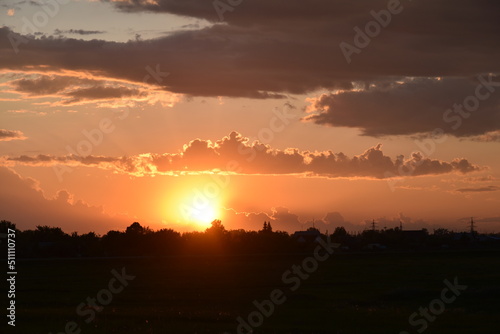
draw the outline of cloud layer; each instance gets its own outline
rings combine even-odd
[[[160,64],[162,69],[175,72],[169,80],[160,84],[175,92],[197,95],[262,96],[263,92],[305,93],[320,88],[349,87],[353,81],[377,81],[382,79],[412,76],[432,77],[441,76],[468,76],[480,73],[500,72],[500,66],[496,60],[500,52],[497,40],[500,29],[498,23],[500,4],[494,1],[452,1],[403,3],[403,12],[393,17],[390,24],[358,56],[354,64],[348,65],[339,47],[340,42],[354,43],[354,26],[362,27],[372,19],[371,10],[379,11],[387,8],[387,1],[369,0],[316,1],[305,4],[299,0],[259,1],[246,1],[224,14],[224,24],[216,24],[211,27],[194,31],[182,31],[159,39],[124,43],[51,38],[29,39],[24,44],[17,39],[19,55],[14,54],[9,38],[9,31],[6,27],[0,31],[3,66],[10,68],[28,65],[51,65],[74,69],[100,70],[110,76],[140,81],[144,76],[144,67]],[[185,1],[166,0],[162,1],[118,1],[114,3],[121,10],[162,12],[204,19],[216,23],[220,20],[212,1],[195,0]],[[33,33],[27,25],[22,34]],[[426,17],[426,25],[422,24],[421,18]]]
[[[132,41],[121,43],[94,39],[89,41],[53,36],[35,37],[38,31],[27,23],[21,31],[13,32],[6,27],[0,28],[0,69],[25,71],[28,67],[95,73],[114,79],[154,85],[166,91],[196,96],[223,96],[261,98],[281,98],[288,94],[308,94],[322,89],[333,92],[318,97],[315,104],[318,113],[309,118],[318,124],[360,128],[368,136],[412,134],[453,126],[451,134],[461,137],[476,136],[477,140],[498,141],[496,131],[500,131],[499,110],[500,93],[495,92],[481,104],[478,110],[455,129],[456,121],[444,122],[443,113],[475,92],[475,79],[479,74],[500,73],[500,45],[497,41],[500,31],[500,2],[489,0],[402,1],[400,13],[392,15],[389,22],[351,57],[353,62],[348,64],[340,47],[341,42],[355,45],[360,38],[354,28],[364,31],[368,22],[376,22],[374,16],[387,9],[388,2],[384,0],[333,1],[321,0],[306,3],[298,0],[216,2],[200,0],[117,0],[112,2],[116,9],[133,13],[143,11],[172,14],[206,20],[212,23],[210,27],[188,31],[180,30],[157,39]],[[98,86],[75,92],[65,99],[65,103],[81,103],[87,99],[105,96],[111,98],[137,96],[139,92],[126,88]],[[97,32],[71,29],[72,34]],[[159,77],[158,73],[170,72],[169,78]],[[213,3],[226,3],[223,11]]]
[[[426,158],[420,153],[416,152],[407,158],[399,155],[395,160],[383,154],[380,144],[367,150],[358,156],[349,157],[342,153],[301,151],[291,148],[284,150],[274,149],[257,141],[252,143],[236,131],[231,134],[214,143],[206,140],[196,139],[185,145],[180,153],[146,154],[129,157],[82,156],[72,155],[57,157],[48,155],[8,157],[3,157],[1,161],[4,165],[71,166],[91,166],[139,176],[161,174],[168,175],[188,173],[259,174],[274,175],[299,175],[313,177],[344,178],[366,178],[381,179],[395,177],[446,174],[456,172],[464,174],[483,169],[465,159],[455,159],[449,162]]]

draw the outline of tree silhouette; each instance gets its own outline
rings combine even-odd
[[[68,235],[60,227],[38,226],[32,230],[17,230],[16,239],[18,240],[16,252],[21,257],[133,256],[155,256],[183,254],[221,254],[234,253],[238,254],[303,252],[313,251],[297,241],[296,236],[290,236],[287,232],[281,231],[274,232],[270,221],[264,221],[262,229],[258,231],[234,230],[227,231],[220,220],[214,220],[204,232],[185,232],[181,234],[171,229],[165,229],[154,231],[147,227],[143,227],[139,222],[134,222],[123,231],[108,231],[103,237],[91,231],[81,235],[75,232]],[[425,229],[417,231],[401,231],[398,227],[381,230],[368,230],[355,234],[348,234],[344,227],[338,226],[331,236],[334,241],[343,245],[347,251],[352,250],[357,251],[365,249],[369,244],[378,243],[391,250],[446,249],[464,249],[472,247],[489,247],[500,249],[500,234],[483,235],[475,240],[471,238],[469,233],[455,233],[445,229],[436,229],[432,235]],[[1,236],[0,245],[4,246],[8,228],[14,229],[16,225],[6,220],[0,220]],[[316,238],[322,236],[318,229],[311,227],[306,230]]]
[[[135,222],[130,225],[130,226],[126,228],[126,233],[129,234],[137,235],[141,235],[145,233],[145,229],[137,222]]]
[[[314,232],[318,232],[319,233],[320,232],[319,229],[318,229],[314,227],[310,227],[306,230],[309,231]]]
[[[4,233],[8,233],[7,232],[9,228],[14,230],[16,229],[16,225],[9,221],[5,220],[1,220],[0,223],[0,232]]]
[[[265,221],[263,225],[263,229],[261,230],[260,231],[260,232],[267,233],[272,232],[272,229],[271,222],[267,222]]]
[[[36,225],[35,236],[37,241],[47,242],[51,242],[64,241],[68,235],[62,231],[62,229],[58,227],[42,226],[38,225],[37,227]]]
[[[217,219],[211,222],[211,227],[206,229],[206,232],[212,234],[223,234],[227,231],[226,230],[221,221]]]

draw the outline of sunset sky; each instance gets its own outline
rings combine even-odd
[[[0,5],[0,218],[12,221],[22,230],[41,225],[59,226],[66,232],[123,230],[135,220],[154,229],[171,228],[180,231],[204,230],[215,217],[229,229],[260,229],[264,221],[271,221],[275,230],[297,231],[314,225],[324,232],[342,224],[349,231],[361,231],[375,218],[379,228],[399,226],[400,220],[406,229],[443,227],[463,232],[472,216],[480,232],[500,232],[500,3],[493,0],[414,1],[342,0],[338,1],[254,0],[3,0]]]

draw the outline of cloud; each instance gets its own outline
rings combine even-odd
[[[12,109],[6,111],[10,113],[21,114],[34,114],[39,116],[43,116],[47,115],[47,112],[36,111],[24,109]]]
[[[311,104],[308,109],[312,114],[304,118],[317,124],[332,126],[360,128],[364,135],[374,136],[395,135],[409,135],[423,133],[429,133],[440,127],[444,132],[457,136],[464,137],[489,133],[475,138],[475,140],[490,141],[498,140],[500,128],[500,107],[500,92],[490,94],[486,87],[480,88],[479,93],[488,93],[489,98],[478,101],[478,109],[469,111],[463,106],[460,113],[455,111],[454,105],[462,105],[467,98],[476,94],[476,89],[481,83],[476,80],[460,78],[416,78],[405,80],[385,83],[384,85],[374,84],[362,89],[354,91],[340,91],[336,93],[324,94],[314,99],[310,99]],[[492,81],[497,85],[496,89],[500,89],[500,77],[492,77]]]
[[[485,192],[489,192],[496,191],[500,190],[500,187],[496,186],[485,186],[487,187],[469,188],[464,188],[458,189],[455,191],[459,192],[464,193]]]
[[[466,174],[483,169],[465,159],[455,159],[449,162],[423,157],[421,153],[415,152],[410,157],[398,156],[395,160],[382,153],[380,144],[367,150],[360,155],[349,157],[342,153],[300,151],[294,147],[283,150],[275,149],[258,141],[251,142],[236,131],[215,142],[198,139],[193,140],[184,146],[180,153],[153,154],[149,153],[128,157],[85,156],[71,155],[58,157],[49,155],[4,157],[0,160],[6,166],[14,165],[55,166],[59,165],[95,167],[138,176],[153,175],[169,175],[209,173],[220,173],[224,175],[237,174],[286,175],[298,175],[312,177],[343,178],[360,178],[380,179],[410,175],[414,176],[459,173]]]
[[[418,219],[414,220],[413,218],[406,216],[400,212],[397,217],[390,217],[392,218],[382,217],[376,218],[372,220],[365,220],[365,224],[367,228],[371,228],[373,220],[375,221],[375,229],[381,230],[387,228],[393,228],[402,226],[403,230],[420,230],[424,228],[429,229],[439,227],[440,224],[432,223],[422,219]]]
[[[151,104],[159,103],[165,106],[171,106],[180,100],[180,96],[166,92],[146,83],[138,83],[106,77],[81,71],[61,71],[46,67],[38,67],[17,71],[0,71],[0,77],[10,79],[1,85],[8,88],[4,92],[18,94],[28,99],[45,98],[52,98],[53,102],[42,102],[51,106],[69,106],[96,103],[98,107],[114,107],[133,106],[140,103]]]
[[[26,4],[33,6],[42,6],[43,4],[44,3],[38,0],[21,0],[16,3],[17,6],[21,5]]]
[[[272,225],[274,230],[287,230],[300,229],[301,223],[299,220],[299,216],[291,212],[288,208],[282,207],[273,208],[272,213],[270,217],[272,220]]]
[[[363,221],[355,223],[345,220],[343,216],[338,212],[329,212],[323,219],[307,221],[303,224],[302,229],[306,229],[310,227],[314,226],[324,233],[326,230],[330,234],[334,232],[336,227],[344,227],[348,233],[354,233],[369,229],[371,229],[373,219],[375,223],[375,228],[379,230],[386,228],[393,228],[403,226],[403,229],[408,230],[416,230],[424,228],[430,228],[432,225],[427,221],[420,219],[415,220],[410,217],[406,216],[402,213],[400,213],[395,217],[382,217],[371,219],[367,219]]]
[[[333,234],[336,227],[344,227],[348,233],[357,233],[371,228],[372,219],[368,219],[360,222],[354,223],[344,219],[341,213],[335,211],[327,213],[323,219],[307,220],[292,212],[286,207],[271,208],[270,212],[239,212],[233,209],[225,209],[223,224],[228,229],[236,229],[243,228],[249,230],[258,230],[262,229],[264,221],[270,221],[274,231],[280,230],[292,233],[296,231],[303,231],[314,226],[323,233]],[[380,217],[375,219],[377,229],[392,228],[399,227],[401,223],[404,230],[419,230],[423,228],[431,229],[445,226],[449,226],[449,222],[436,222],[432,223],[421,219],[415,219],[406,216],[401,212],[395,217]],[[494,218],[490,221],[499,221]]]
[[[106,32],[106,31],[91,30],[75,29],[63,30],[57,29],[53,32],[58,35],[66,33],[68,34],[85,35],[89,35],[102,34]]]
[[[0,129],[0,141],[22,140],[26,139],[26,138],[22,132],[17,130],[12,130]]]
[[[313,221],[306,221],[298,215],[292,212],[286,207],[271,208],[270,212],[239,212],[233,209],[225,209],[223,224],[229,229],[236,229],[243,228],[249,230],[261,230],[265,221],[270,221],[274,231],[286,231],[290,233],[297,231],[302,231],[313,226]],[[346,221],[342,218],[342,222],[328,220],[333,214],[337,214],[341,217],[340,213],[336,212],[327,214],[324,220],[314,220],[314,226],[324,233],[328,230],[332,234],[336,226],[343,226],[349,231],[361,231],[365,225],[356,225]]]
[[[19,229],[34,229],[36,225],[45,225],[54,226],[55,221],[57,226],[62,228],[66,233],[70,233],[74,231],[85,233],[92,231],[99,233],[104,233],[111,229],[118,229],[123,230],[126,225],[130,222],[128,218],[117,216],[110,216],[104,212],[102,207],[91,206],[81,201],[75,201],[72,195],[65,190],[60,190],[54,199],[46,198],[43,192],[39,189],[35,180],[28,178],[23,178],[12,170],[4,167],[0,167],[0,179],[2,179],[2,186],[0,189],[0,211],[2,215],[1,219],[9,220],[16,224]],[[86,230],[81,230],[83,226]]]
[[[143,98],[148,94],[140,92],[141,91],[137,89],[132,89],[124,87],[114,87],[96,86],[94,87],[77,89],[70,92],[66,93],[66,95],[72,97],[72,99],[65,101],[64,104],[69,105],[73,105],[83,101],[90,101],[111,100],[132,97]]]
[[[226,208],[223,213],[224,219],[223,224],[227,229],[232,230],[238,229],[253,230],[258,230],[262,229],[264,221],[268,221],[272,219],[268,213],[260,212],[239,212],[231,208]]]
[[[325,234],[327,230],[330,235],[334,232],[336,227],[343,227],[349,232],[356,232],[361,231],[366,228],[365,224],[355,224],[349,221],[346,221],[340,212],[333,211],[335,212],[328,212],[323,219],[310,221],[306,221],[302,226],[302,230],[306,230],[308,228],[313,226],[318,229]]]
[[[450,1],[406,3],[402,13],[392,17],[391,23],[356,58],[353,64],[348,65],[338,45],[342,42],[353,43],[355,26],[362,27],[373,18],[369,11],[387,9],[387,0],[361,0],[319,1],[306,5],[300,0],[245,1],[224,14],[224,24],[219,23],[219,17],[212,1],[197,0],[185,1],[168,0],[156,1],[113,1],[118,9],[132,12],[143,11],[166,13],[207,20],[212,26],[192,31],[178,31],[162,38],[121,43],[98,40],[86,41],[74,39],[46,38],[35,39],[28,36],[30,28],[20,31],[27,39],[27,43],[14,39],[23,57],[18,57],[9,41],[9,29],[3,28],[0,32],[0,47],[4,53],[2,65],[6,68],[17,68],[28,65],[49,65],[73,69],[85,69],[101,71],[108,76],[141,82],[145,75],[144,67],[159,64],[163,70],[172,72],[172,76],[158,85],[173,92],[201,96],[239,96],[265,98],[291,94],[302,94],[321,89],[352,89],[353,82],[383,82],[389,79],[409,77],[470,77],[479,73],[500,72],[500,65],[497,60],[500,50],[497,40],[500,29],[498,23],[499,2],[489,1],[479,4],[473,0],[461,1],[459,6]],[[426,24],[422,25],[421,17],[426,17]]]
[[[195,96],[220,96],[262,98],[282,98],[289,94],[309,94],[322,90],[335,92],[318,97],[315,101],[317,113],[308,117],[317,124],[357,128],[371,136],[419,134],[441,128],[456,136],[481,141],[498,141],[500,94],[494,93],[456,129],[449,129],[456,123],[443,121],[443,113],[475,92],[475,78],[482,73],[500,73],[500,64],[497,60],[500,55],[498,15],[500,2],[484,1],[480,5],[474,0],[427,2],[417,1],[404,3],[402,13],[392,16],[390,24],[347,64],[339,46],[341,42],[354,43],[355,27],[364,28],[373,18],[370,12],[387,9],[387,0],[361,0],[317,1],[306,6],[300,0],[244,1],[224,13],[224,23],[219,22],[219,16],[211,1],[195,0],[186,1],[168,0],[122,0],[111,2],[119,11],[169,13],[208,21],[212,25],[188,31],[183,28],[166,36],[148,40],[139,39],[123,43],[93,39],[88,41],[73,38],[35,37],[35,32],[26,26],[17,34],[6,27],[0,28],[1,69],[21,70],[29,66],[50,66],[55,69],[96,72],[106,77],[140,84],[147,78],[148,83],[164,91]],[[71,29],[64,31],[78,36],[102,32],[97,30]],[[169,77],[156,80],[152,74],[157,68],[162,72],[171,72]],[[69,100],[77,104],[88,100]],[[426,17],[426,24],[422,25],[421,17]]]
[[[463,227],[464,226],[470,226],[470,223],[471,219],[473,220],[476,225],[476,230],[481,229],[481,230],[495,233],[499,230],[498,229],[500,222],[500,217],[496,216],[497,217],[463,217],[457,220],[457,222],[461,222]],[[483,224],[485,223],[494,223],[492,224]]]
[[[23,78],[10,81],[3,85],[10,86],[17,92],[21,93],[25,93],[29,96],[46,96],[57,93],[66,89],[71,84],[75,83],[75,80],[70,77],[44,76],[39,76],[35,78]]]
[[[500,142],[500,130],[495,130],[497,131],[492,131],[484,133],[484,134],[471,137],[470,139],[474,141],[481,142]]]
[[[299,216],[291,212],[288,208],[282,207],[271,208],[270,213],[262,212],[239,212],[231,208],[225,209],[224,214],[225,218],[223,222],[227,229],[236,229],[243,228],[249,230],[262,230],[264,221],[270,221],[274,231],[283,231],[292,232],[301,229],[302,224],[299,219]]]
[[[489,182],[494,181],[497,179],[492,175],[484,175],[486,176],[471,177],[462,179],[461,181],[464,182],[468,183],[472,183]]]
[[[331,212],[327,213],[323,220],[328,223],[333,224],[337,226],[343,226],[341,225],[345,223],[345,220],[343,216],[338,212]]]
[[[500,217],[483,217],[485,218],[474,219],[476,223],[477,222],[496,222],[496,223],[500,222]]]

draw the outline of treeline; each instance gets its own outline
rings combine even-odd
[[[215,220],[210,228],[203,232],[187,232],[182,234],[171,229],[163,229],[155,231],[136,222],[127,227],[125,231],[118,231],[112,230],[101,236],[93,232],[82,234],[75,233],[67,234],[60,227],[38,226],[33,230],[16,231],[16,254],[18,258],[47,257],[78,257],[151,256],[174,255],[183,254],[187,255],[241,253],[291,252],[301,250],[287,232],[274,232],[270,226],[258,231],[251,231],[237,230],[227,231],[219,220]],[[7,221],[0,221],[0,233],[6,233],[8,228],[15,229],[15,225]]]
[[[290,235],[286,232],[273,230],[270,222],[266,222],[260,231],[226,230],[220,220],[213,221],[210,228],[203,232],[187,232],[182,234],[171,229],[163,229],[155,231],[136,222],[127,227],[125,231],[110,231],[101,236],[93,232],[82,234],[75,233],[67,234],[60,227],[38,226],[33,230],[17,230],[15,224],[4,220],[0,222],[0,234],[5,237],[7,229],[16,229],[16,257],[21,258],[52,257],[91,257],[146,256],[233,254],[285,253],[308,252],[312,251],[320,239],[338,244],[338,250],[342,252],[361,251],[442,249],[458,249],[474,247],[489,247],[500,248],[500,235],[480,235],[472,233],[454,233],[444,229],[439,229],[430,234],[425,229],[420,231],[403,231],[399,229],[367,230],[357,234],[348,234],[343,227],[337,227],[332,235],[328,236],[313,228]],[[6,239],[2,237],[1,244],[6,246]]]

